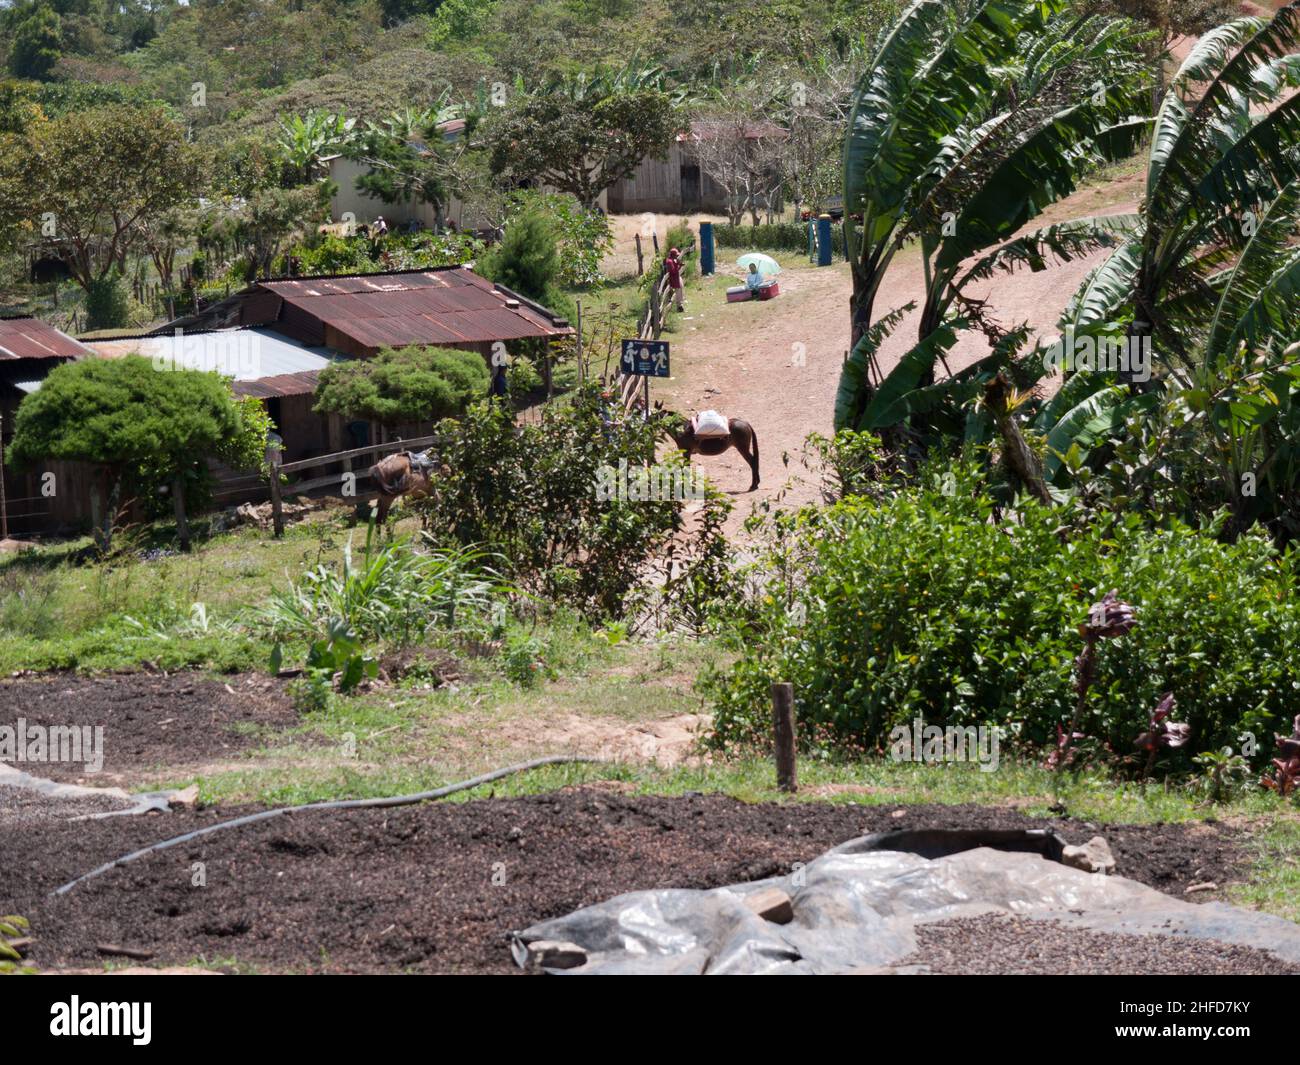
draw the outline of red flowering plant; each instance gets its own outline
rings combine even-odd
[[[1084,641],[1084,649],[1075,660],[1075,678],[1074,687],[1077,697],[1075,709],[1068,730],[1062,730],[1059,725],[1056,748],[1049,757],[1047,762],[1049,769],[1058,770],[1069,763],[1074,740],[1084,738],[1078,727],[1085,710],[1088,692],[1097,677],[1097,656],[1099,642],[1104,639],[1114,639],[1129,633],[1136,624],[1136,611],[1133,606],[1118,599],[1116,590],[1113,589],[1089,609],[1087,620],[1079,626],[1079,632]]]
[[[1177,704],[1171,691],[1165,694],[1151,713],[1147,729],[1135,739],[1135,746],[1138,750],[1147,752],[1148,757],[1142,774],[1143,780],[1150,773],[1158,753],[1163,748],[1178,748],[1184,746],[1190,738],[1192,728],[1189,724],[1172,722],[1167,720]]]
[[[1279,757],[1272,759],[1273,771],[1272,775],[1265,775],[1259,783],[1266,788],[1276,791],[1283,797],[1300,788],[1300,714],[1293,721],[1293,733],[1291,737],[1276,735]]]

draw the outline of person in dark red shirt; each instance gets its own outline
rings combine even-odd
[[[684,311],[684,294],[682,278],[682,263],[680,250],[676,248],[672,248],[665,260],[664,267],[667,274],[670,288],[678,311]]]

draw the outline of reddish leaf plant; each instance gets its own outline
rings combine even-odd
[[[1300,714],[1293,721],[1293,733],[1291,737],[1275,735],[1280,756],[1272,760],[1274,771],[1272,776],[1264,776],[1261,780],[1262,785],[1285,796],[1300,787]]]
[[[1176,705],[1173,692],[1165,694],[1150,715],[1148,729],[1139,735],[1135,741],[1137,749],[1149,753],[1143,773],[1143,779],[1150,773],[1160,748],[1176,748],[1184,746],[1190,738],[1191,728],[1189,724],[1172,722],[1168,719]]]

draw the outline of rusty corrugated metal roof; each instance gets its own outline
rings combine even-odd
[[[231,385],[235,395],[250,396],[261,399],[311,394],[315,391],[319,377],[319,371],[305,371],[299,373],[278,375],[250,381],[236,381]]]
[[[30,316],[0,318],[0,360],[40,358],[80,358],[91,354],[90,350],[80,342],[41,320]]]
[[[279,325],[294,323],[295,334],[303,331],[301,315],[309,316],[364,349],[413,344],[464,344],[572,334],[573,330],[564,319],[556,317],[462,266],[419,271],[260,281],[259,287],[280,297],[286,305],[279,316]]]

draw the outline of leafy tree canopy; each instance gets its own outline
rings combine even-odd
[[[411,346],[399,349],[384,349],[376,358],[339,362],[321,372],[314,411],[372,420],[389,427],[415,422],[436,421],[462,413],[471,401],[486,395],[490,377],[484,357],[475,351],[432,347]]]
[[[233,396],[228,381],[219,374],[180,369],[157,370],[150,359],[134,355],[116,359],[93,358],[61,365],[50,373],[38,391],[25,398],[18,410],[10,453],[16,464],[28,465],[47,459],[89,462],[127,472],[151,466],[177,473],[210,455],[239,469],[259,464],[266,440],[249,439],[250,418],[244,404]]]
[[[142,224],[178,205],[195,199],[205,186],[205,154],[186,140],[185,129],[162,109],[112,105],[68,113],[50,121],[31,124],[23,134],[10,136],[0,154],[0,230],[16,229],[59,241],[59,250],[74,278],[84,287],[108,275],[142,237]]]
[[[493,173],[508,180],[545,183],[575,196],[586,207],[594,206],[602,189],[631,174],[645,157],[664,159],[674,136],[686,126],[667,94],[653,88],[614,93],[598,100],[580,99],[559,91],[529,96],[483,126]]]

